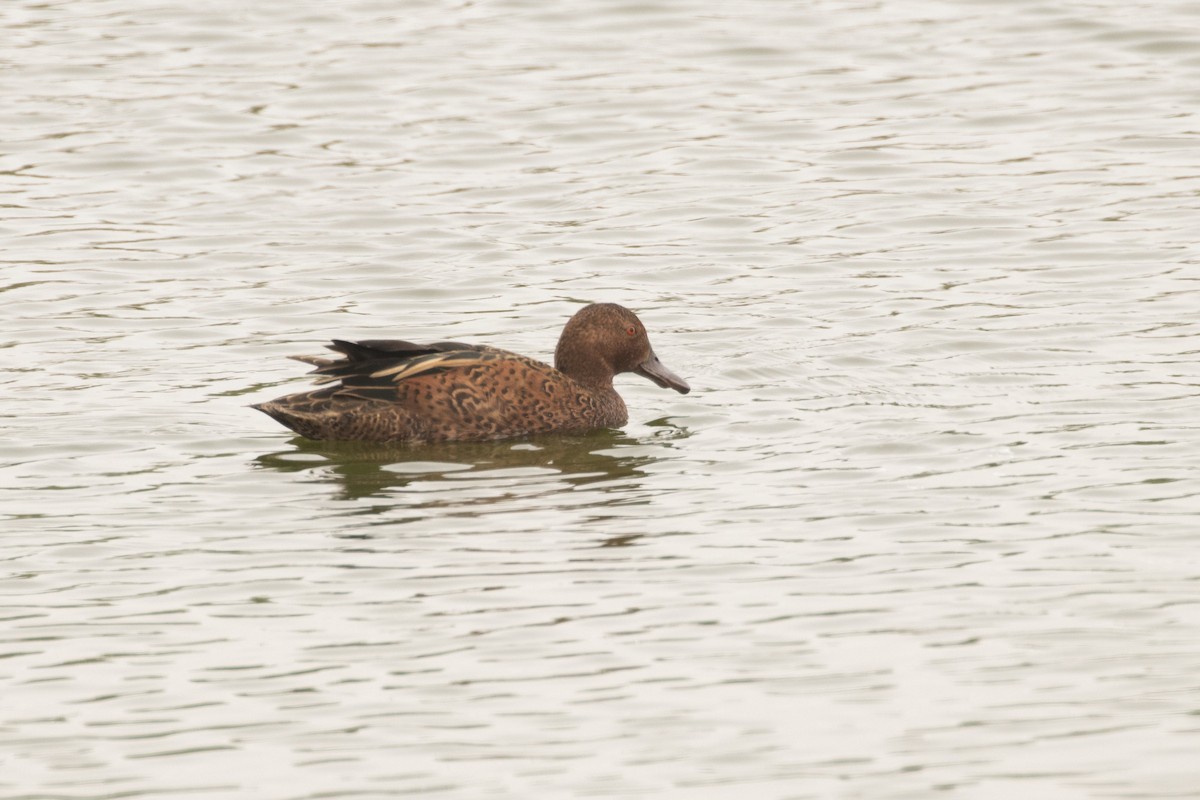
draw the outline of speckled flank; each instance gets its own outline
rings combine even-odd
[[[495,348],[451,342],[421,345],[398,341],[334,342],[329,348],[345,355],[345,359],[300,358],[316,366],[317,381],[339,383],[308,392],[286,396],[254,406],[303,436],[314,439],[379,441],[472,441],[510,438],[551,431],[572,432],[623,425],[627,420],[626,406],[611,384],[615,373],[633,371],[686,394],[690,387],[657,361],[640,320],[626,309],[610,304],[587,305],[566,324],[556,352],[556,367]]]

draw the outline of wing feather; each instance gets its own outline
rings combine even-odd
[[[407,359],[401,362],[370,373],[369,377],[376,379],[388,378],[393,384],[420,375],[494,361],[502,357],[502,353],[472,350],[437,353]]]
[[[326,346],[343,357],[337,358],[298,355],[290,358],[316,367],[309,373],[317,385],[341,383],[329,389],[372,399],[391,399],[398,383],[417,377],[519,356],[494,347],[449,341],[421,344],[400,340],[364,340],[358,341],[334,340]]]

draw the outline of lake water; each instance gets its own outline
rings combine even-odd
[[[688,2],[170,2],[10,0],[0,12],[0,384],[0,798],[746,798],[1196,798],[1200,791],[1200,7],[1194,2]],[[622,302],[643,316],[660,357],[694,386],[686,398],[629,375],[617,380],[632,413],[624,430],[481,445],[373,448],[306,443],[245,406],[307,385],[288,354],[317,352],[330,337],[476,340],[548,359],[565,318],[586,301]]]

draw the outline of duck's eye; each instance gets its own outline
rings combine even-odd
[[[632,337],[636,335],[636,328],[633,326],[629,326],[626,330],[627,336]]]

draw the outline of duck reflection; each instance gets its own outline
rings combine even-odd
[[[540,472],[572,487],[622,479],[622,492],[636,487],[645,467],[661,457],[656,451],[672,447],[670,442],[688,435],[686,430],[664,419],[649,423],[656,429],[653,436],[634,438],[620,431],[604,429],[581,434],[548,434],[517,441],[433,443],[418,445],[315,441],[301,437],[291,439],[288,450],[263,454],[254,460],[258,466],[282,472],[307,473],[340,481],[340,499],[349,500],[388,496],[396,491],[428,482],[462,479],[465,487],[472,476],[499,477],[509,470],[511,478],[537,479]],[[442,493],[431,494],[422,505],[429,506],[453,503],[457,505],[496,501],[501,497],[448,498]]]

